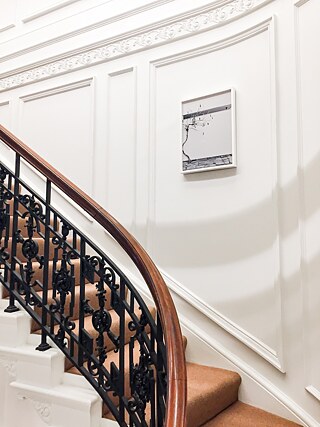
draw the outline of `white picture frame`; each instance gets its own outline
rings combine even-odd
[[[235,91],[232,87],[215,93],[187,100],[181,102],[182,131],[181,140],[181,173],[185,174],[231,168],[237,167],[236,158],[236,124]]]

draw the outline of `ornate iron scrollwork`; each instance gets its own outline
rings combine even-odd
[[[28,238],[22,238],[21,230],[17,230],[14,236],[17,244],[22,244],[22,253],[27,261],[25,265],[20,264],[20,273],[22,281],[18,285],[18,291],[20,295],[24,295],[26,303],[32,306],[37,304],[39,304],[29,290],[36,285],[32,282],[34,274],[33,266],[33,262],[39,262],[39,268],[42,269],[44,261],[44,256],[39,254],[39,247],[38,243],[34,238],[34,234],[36,231],[40,231],[40,221],[44,219],[43,210],[41,204],[35,201],[34,196],[26,195],[19,195],[19,200],[22,206],[24,206],[27,210],[20,216],[27,221],[26,222],[25,226],[27,230]]]
[[[111,329],[112,325],[112,318],[109,312],[105,307],[106,303],[106,291],[105,286],[108,285],[110,287],[114,286],[115,282],[115,274],[113,270],[105,265],[105,261],[103,259],[96,256],[86,256],[85,271],[86,277],[92,282],[94,282],[95,276],[99,279],[95,286],[97,290],[97,296],[100,308],[94,311],[90,310],[90,314],[92,315],[92,324],[94,328],[98,333],[96,340],[96,351],[99,362],[99,366],[103,366],[104,363],[107,357],[107,351],[104,334],[106,333],[109,338],[115,346],[115,351],[118,351],[119,343],[119,337],[114,334]],[[96,375],[98,375],[99,370],[95,363],[88,361],[88,369]],[[103,385],[108,389],[111,387],[104,382]],[[88,300],[86,302],[86,306],[89,307]]]
[[[139,359],[139,363],[133,366],[131,372],[131,380],[132,400],[129,401],[129,405],[131,412],[140,411],[144,417],[147,404],[151,399],[152,388],[154,381],[154,371],[151,367],[152,362],[150,356],[145,354],[141,354]]]
[[[48,347],[47,336],[61,349],[71,363],[77,367],[90,382],[107,404],[120,425],[141,427],[162,425],[160,412],[165,405],[165,383],[166,369],[164,358],[156,353],[165,349],[162,337],[158,332],[156,323],[138,292],[113,261],[51,205],[51,183],[47,182],[45,199],[36,193],[17,175],[0,165],[0,264],[4,265],[8,274],[0,276],[0,282],[10,293],[10,304],[7,311],[12,312],[18,309],[14,304],[16,300],[32,316],[42,329],[41,344],[36,348],[44,352]],[[151,409],[151,420],[146,420],[149,405]],[[13,239],[9,255],[8,239]],[[111,350],[118,354],[108,359]],[[22,188],[28,194],[19,194]],[[23,231],[19,228],[22,221]],[[13,203],[7,203],[13,198]]]
[[[74,290],[74,277],[71,271],[71,263],[72,253],[67,250],[66,241],[70,231],[70,227],[66,223],[62,223],[61,232],[61,237],[54,237],[52,240],[53,244],[63,249],[60,268],[53,273],[53,286],[54,292],[59,294],[59,300],[55,297],[55,303],[49,308],[53,312],[58,312],[60,317],[60,324],[59,329],[55,336],[57,340],[62,347],[66,347],[66,331],[71,331],[75,329],[75,323],[70,319],[70,315],[65,316],[65,308],[67,296]]]
[[[3,232],[9,228],[10,220],[10,216],[9,207],[7,203],[9,201],[12,199],[12,194],[6,188],[4,184],[7,178],[8,174],[4,168],[0,165],[0,240],[1,244],[0,251],[0,264],[8,260],[10,256],[6,250],[7,242],[2,243]]]
[[[136,334],[131,339],[131,348],[133,349],[135,341],[139,342],[140,350],[139,363],[132,363],[130,367],[130,381],[132,397],[129,401],[129,408],[131,412],[138,412],[141,418],[145,420],[145,412],[147,404],[151,401],[153,386],[154,388],[155,377],[153,361],[149,353],[146,348],[143,334],[148,323],[148,320],[144,312],[142,311],[139,322],[133,321],[129,322],[128,327],[130,331],[136,331]]]

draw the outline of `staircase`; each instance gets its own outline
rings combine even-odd
[[[173,302],[160,274],[146,253],[128,232],[97,204],[0,125],[0,137],[16,154],[15,171],[11,170],[0,161],[0,260],[2,267],[0,279],[3,289],[2,297],[7,299],[6,317],[23,309],[32,317],[31,332],[33,336],[41,335],[41,342],[36,349],[46,353],[53,345],[65,354],[65,372],[75,377],[83,376],[103,399],[103,418],[120,426],[212,427],[216,426],[239,427],[297,426],[297,424],[240,402],[238,396],[241,379],[236,372],[185,362],[184,351],[187,344],[181,333]],[[137,266],[150,291],[156,305],[148,307],[134,286],[115,263],[51,204],[52,185],[57,186],[86,211],[112,235]],[[46,195],[37,194],[20,176],[21,157],[25,159],[43,175],[46,181]]]

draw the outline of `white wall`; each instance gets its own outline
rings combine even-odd
[[[320,425],[320,377],[318,363],[320,353],[319,274],[320,228],[318,184],[318,113],[320,57],[318,45],[320,4],[318,0],[232,0],[217,1],[193,0],[53,1],[37,2],[0,0],[1,9],[0,34],[0,121],[102,204],[140,240],[158,264],[174,294],[180,312],[192,326],[219,341],[227,356],[251,367],[251,376],[283,402],[308,425]],[[181,102],[215,93],[231,88],[236,90],[237,168],[185,175],[181,174]],[[67,204],[59,192],[54,198],[72,218],[124,262],[122,255],[88,217]],[[1,157],[8,158],[8,150],[0,146]]]

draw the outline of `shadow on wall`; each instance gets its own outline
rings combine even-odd
[[[162,268],[174,267],[178,268],[201,267],[228,264],[251,257],[270,249],[276,240],[275,225],[272,221],[275,217],[274,206],[270,198],[241,211],[237,211],[235,215],[227,215],[211,221],[180,222],[169,224],[150,224],[156,246],[163,249],[155,252],[156,261]],[[293,180],[284,187],[278,190],[278,207],[280,211],[286,210],[285,221],[279,216],[279,232],[281,240],[287,237],[298,227],[297,207],[300,209],[298,184],[298,180]],[[304,174],[304,182],[307,189],[311,186],[312,195],[309,195],[304,214],[306,220],[320,209],[320,192],[315,191],[315,183],[320,183],[320,153],[307,167],[304,171],[298,171]],[[221,179],[235,175],[235,170],[221,170],[213,172],[204,172],[200,174],[186,175],[185,179],[190,182],[195,181],[205,181]],[[205,251],[201,251],[201,256],[198,256],[200,248],[205,248]],[[165,250],[166,246],[170,250]]]
[[[156,248],[153,257],[158,265],[170,274],[170,270],[179,271],[197,270],[199,291],[195,291],[198,296],[210,305],[223,308],[223,313],[229,314],[245,327],[254,319],[274,318],[272,312],[268,312],[267,301],[274,301],[275,295],[274,282],[267,287],[257,286],[246,292],[241,292],[246,288],[245,277],[239,277],[238,287],[240,292],[230,292],[227,298],[217,293],[220,284],[213,283],[213,295],[201,295],[201,288],[204,278],[211,271],[207,268],[223,267],[228,272],[228,265],[246,260],[258,255],[262,255],[275,244],[277,237],[276,232],[277,228],[269,219],[275,217],[274,206],[270,199],[266,199],[241,211],[237,211],[235,215],[227,215],[211,220],[196,222],[184,222],[168,224],[150,224]],[[297,170],[297,177],[278,190],[278,210],[284,214],[279,216],[279,238],[283,241],[299,230],[299,216],[302,215],[306,222],[320,211],[320,193],[314,183],[320,183],[320,153],[302,170]],[[302,327],[301,322],[303,306],[302,302],[301,269],[294,271],[290,276],[274,278],[281,282],[281,291],[288,307],[299,300],[302,304],[294,310],[286,312],[286,322],[290,322],[290,330],[296,330],[296,336],[302,337]],[[320,315],[315,306],[317,298],[309,297],[319,288],[317,283],[320,272],[320,250],[312,256],[307,264],[302,264],[303,271],[308,273],[308,290],[306,295],[308,299],[309,323],[319,324]],[[212,181],[232,177],[237,173],[235,169],[186,175],[184,179],[189,182]],[[268,343],[274,334],[274,327],[265,330],[263,340]],[[311,327],[310,333],[317,343],[319,335],[318,331]],[[188,273],[184,272],[182,284],[188,288]],[[305,197],[300,201],[300,186],[304,189]],[[201,250],[201,255],[199,248],[205,248],[205,251]],[[207,269],[203,273],[202,268]]]

